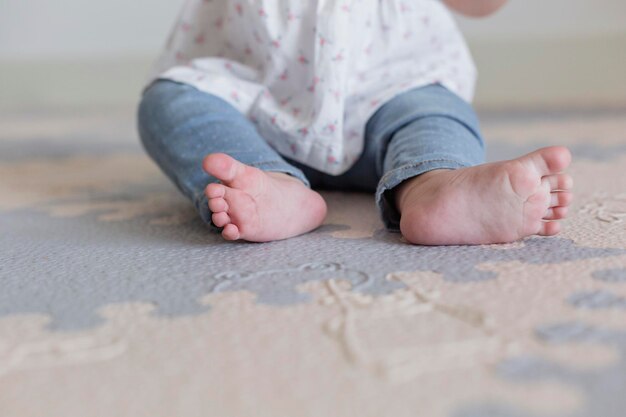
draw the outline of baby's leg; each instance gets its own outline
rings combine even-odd
[[[553,235],[559,232],[559,220],[565,217],[571,197],[572,178],[561,172],[569,165],[571,157],[569,151],[562,147],[544,148],[512,160],[484,164],[483,145],[476,117],[470,105],[440,85],[430,85],[396,97],[384,106],[372,119],[371,128],[374,135],[390,135],[383,165],[384,174],[377,189],[377,199],[388,228],[398,228],[410,243],[433,245],[450,244],[481,244],[510,242],[529,235]]]
[[[326,213],[326,206],[321,196],[309,188],[307,180],[300,170],[290,165],[273,150],[257,132],[253,124],[236,109],[221,98],[202,92],[191,86],[166,80],[159,80],[151,85],[145,92],[138,110],[138,127],[142,142],[148,153],[185,196],[192,200],[204,221],[221,228],[223,237],[229,240],[268,241],[292,237],[312,230],[322,223]]]

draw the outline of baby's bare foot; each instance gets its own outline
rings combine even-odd
[[[203,162],[204,171],[219,179],[222,183],[212,183],[208,185],[205,192],[208,199],[209,208],[212,212],[212,222],[219,227],[223,227],[222,236],[229,241],[241,239],[256,242],[263,242],[283,239],[299,235],[310,231],[322,224],[326,214],[326,205],[321,195],[305,186],[300,180],[283,173],[266,172],[239,162],[227,155],[218,153],[208,155]]]
[[[572,179],[569,175],[560,173],[571,163],[571,153],[564,147],[543,148],[516,159],[455,170],[437,170],[426,173],[403,183],[396,194],[396,203],[401,213],[401,233],[411,243],[428,245],[483,244],[511,242],[530,235],[556,235],[560,230],[559,220],[566,217],[568,206],[572,199]]]

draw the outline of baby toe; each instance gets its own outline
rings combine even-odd
[[[550,207],[557,207],[568,206],[571,202],[573,198],[573,194],[571,192],[563,191],[559,191],[557,192],[552,192],[550,198]]]
[[[211,183],[209,184],[208,184],[205,190],[205,194],[209,199],[216,198],[223,198],[226,192],[226,188],[224,185],[217,183]]]
[[[557,220],[565,218],[567,216],[568,208],[567,206],[564,206],[560,207],[553,207],[548,209],[543,219],[544,220]]]
[[[218,212],[220,213],[216,213],[212,214],[212,222],[218,227],[223,227],[230,223],[231,220],[229,215],[227,213],[223,212]]]
[[[223,231],[222,232],[222,236],[227,240],[236,240],[240,238],[240,234],[239,230],[237,226],[231,223],[225,226]]]
[[[228,203],[222,198],[217,197],[219,198],[210,198],[208,202],[209,209],[214,213],[223,212],[227,212],[229,208]]]
[[[555,235],[559,233],[561,227],[559,222],[555,221],[546,221],[541,224],[539,232],[536,234],[543,236],[551,236]]]
[[[556,175],[552,175],[544,177],[544,178],[549,184],[551,191],[565,191],[573,189],[573,179],[570,175],[566,174],[558,174]]]

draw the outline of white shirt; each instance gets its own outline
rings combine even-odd
[[[324,172],[335,175],[345,172],[362,153],[365,125],[370,116],[382,105],[394,96],[409,89],[438,82],[467,101],[471,101],[476,77],[475,67],[464,40],[448,10],[436,0],[187,0],[162,54],[154,67],[150,79],[163,78],[190,84],[201,90],[222,97],[254,122],[260,135],[281,154]]]

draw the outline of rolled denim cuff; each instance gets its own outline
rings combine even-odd
[[[395,201],[394,190],[398,185],[407,180],[427,172],[438,169],[456,169],[463,168],[468,166],[457,161],[445,159],[433,159],[405,165],[392,170],[386,173],[381,179],[378,184],[375,196],[376,203],[378,207],[380,215],[385,227],[389,231],[396,232],[400,232],[400,213],[396,206]]]

